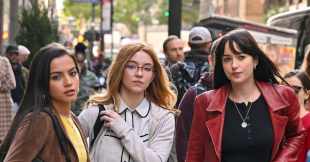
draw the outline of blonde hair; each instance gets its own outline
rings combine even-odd
[[[176,102],[176,94],[171,90],[169,80],[166,72],[161,65],[157,56],[153,49],[146,45],[142,43],[136,43],[134,44],[130,44],[123,46],[116,57],[113,61],[109,68],[107,79],[107,89],[105,93],[98,94],[90,97],[89,102],[90,103],[96,104],[100,103],[105,104],[114,104],[115,111],[118,111],[120,103],[119,93],[122,82],[123,75],[125,66],[130,59],[130,58],[134,56],[137,52],[142,51],[146,52],[152,59],[154,63],[154,79],[150,84],[145,91],[145,95],[147,99],[159,106],[163,108],[173,112],[177,112],[177,109],[173,109]]]

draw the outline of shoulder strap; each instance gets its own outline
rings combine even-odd
[[[105,110],[105,107],[101,104],[98,105],[99,109],[99,112],[95,123],[93,129],[93,133],[94,135],[90,143],[90,148],[92,147],[101,129],[104,122],[100,120],[100,112]]]
[[[53,124],[54,129],[56,133],[56,135],[58,138],[58,139],[60,146],[62,152],[65,157],[66,162],[71,162],[70,158],[69,157],[67,146],[68,146],[68,142],[64,134],[64,132],[60,125],[60,124],[56,116],[51,111],[45,110],[43,111],[45,112],[51,117]]]

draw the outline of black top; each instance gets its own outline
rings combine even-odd
[[[237,105],[235,106],[232,100],[228,99],[226,106],[226,110],[225,117],[223,134],[222,145],[222,162],[269,162],[271,158],[272,149],[273,141],[273,130],[269,112],[268,107],[262,95],[255,102],[249,103],[247,107],[244,103],[234,103]],[[251,104],[252,104],[248,117],[246,121],[248,124],[246,128],[241,127],[242,120],[236,108],[238,108],[244,119],[248,110]]]

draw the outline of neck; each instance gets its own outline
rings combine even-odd
[[[178,62],[176,61],[169,60],[168,62],[171,66],[172,65],[176,63]]]
[[[128,106],[133,109],[137,107],[140,104],[144,97],[144,92],[143,94],[131,93],[130,92],[123,89],[121,89],[120,94],[121,97]]]
[[[52,101],[52,104],[55,109],[57,112],[58,113],[61,115],[65,116],[70,117],[71,113],[70,114],[71,110],[71,104],[69,103],[61,103],[56,101]]]
[[[253,81],[245,83],[239,84],[231,84],[231,88],[230,97],[231,99],[237,102],[252,102],[256,100],[260,95],[260,92],[254,80]]]

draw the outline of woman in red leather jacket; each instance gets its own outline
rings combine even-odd
[[[259,47],[254,39],[248,31],[239,28],[224,35],[216,50],[214,76],[214,90],[203,93],[196,98],[195,105],[194,114],[187,153],[187,162],[292,162],[297,161],[298,149],[302,144],[305,138],[301,122],[299,116],[299,105],[298,100],[292,89],[286,86],[279,85],[276,76],[283,80],[275,66],[267,57]]]

